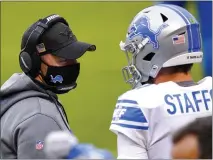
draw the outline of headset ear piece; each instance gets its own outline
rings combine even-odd
[[[23,71],[23,72],[27,73],[31,70],[32,66],[31,56],[26,52],[24,51],[22,52],[21,52],[19,56],[19,60],[20,66]]]

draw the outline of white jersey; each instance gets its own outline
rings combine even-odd
[[[123,159],[127,158],[134,159],[132,158],[147,159],[171,159],[172,135],[175,131],[184,126],[198,117],[212,115],[212,77],[207,77],[199,81],[197,85],[185,87],[179,85],[173,82],[168,82],[155,85],[156,84],[142,86],[125,93],[118,98],[111,123],[110,130],[119,135],[123,136],[122,140],[120,143],[118,138],[118,157]],[[129,141],[130,142],[122,142],[122,141]]]

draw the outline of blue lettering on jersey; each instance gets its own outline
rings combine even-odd
[[[170,106],[172,106],[172,108],[171,109],[167,109],[167,112],[170,114],[175,114],[176,112],[176,108],[175,104],[168,100],[173,100],[173,96],[168,94],[166,95],[165,95],[164,99],[166,103]]]
[[[192,93],[192,94],[195,104],[197,111],[200,111],[199,104],[200,103],[202,103],[202,99],[198,99],[197,96],[198,95],[200,94],[200,91],[195,91],[193,92]],[[201,92],[204,91],[208,91],[206,90],[202,90]]]
[[[185,113],[184,112],[183,106],[180,99],[181,95],[179,94],[174,94],[176,95],[172,95],[176,98],[177,98],[178,102],[180,107],[181,113]]]
[[[192,112],[195,112],[194,106],[193,105],[186,93],[184,93],[184,97],[186,108],[186,113],[188,113],[190,108],[194,111]]]
[[[202,93],[202,97],[203,97],[206,110],[209,110],[209,106],[208,106],[207,102],[210,102],[212,100],[209,98],[207,98],[208,92],[208,90],[203,90],[201,91]],[[211,96],[212,92],[211,94],[212,90],[210,90],[210,93],[209,93],[212,98],[212,94]]]
[[[143,113],[141,107],[140,109],[136,101],[128,100],[118,100],[117,103],[116,107],[114,111],[112,122],[112,124],[115,124],[122,127],[129,128],[145,130],[148,130],[148,122],[144,114]],[[127,104],[132,104],[132,106],[124,106]]]
[[[210,90],[208,90],[194,91],[190,93],[178,94],[174,94],[172,95],[168,94],[164,96],[164,100],[167,105],[168,105],[167,112],[171,115],[173,115],[177,113],[177,110],[180,110],[180,113],[189,113],[200,112],[202,106],[204,108],[205,106],[205,110],[208,111],[210,106],[211,106],[212,96],[212,89]]]

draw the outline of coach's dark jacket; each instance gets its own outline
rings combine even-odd
[[[20,74],[16,73],[7,81],[2,85],[0,94],[1,98],[1,114],[0,112],[1,120],[1,146],[0,150],[2,159],[11,159],[16,158],[21,159],[25,158],[30,159],[41,159],[45,158],[44,149],[45,145],[44,140],[48,133],[52,131],[61,130],[70,130],[66,118],[65,114],[62,107],[58,101],[57,96],[53,93],[49,91],[43,89],[39,85],[35,83],[27,76],[24,73]]]

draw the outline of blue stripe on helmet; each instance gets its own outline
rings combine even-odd
[[[199,25],[197,21],[191,13],[190,13],[185,9],[181,7],[174,5],[172,5],[172,8],[174,8],[178,10],[186,17],[188,22],[189,22],[191,34],[192,42],[192,48],[191,48],[193,52],[195,52],[201,50],[201,43],[200,39],[201,40],[200,36]]]
[[[179,6],[175,5],[171,5],[171,7],[176,9],[182,13],[187,19],[190,23],[192,19],[194,22],[195,23],[199,23],[197,21],[192,14],[185,9]]]
[[[199,29],[199,24],[195,23],[196,24],[192,24],[191,27],[192,34],[193,36],[192,35],[193,41],[193,46],[192,51],[195,52],[202,50],[201,49],[201,37]]]
[[[181,7],[173,5],[159,4],[159,6],[162,6],[170,9],[174,11],[183,19],[187,26],[186,25],[187,30],[188,40],[188,52],[191,52],[192,50],[192,36],[190,22],[186,17],[180,10],[179,8],[183,9]]]

